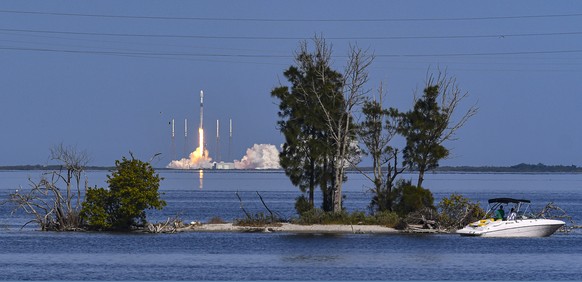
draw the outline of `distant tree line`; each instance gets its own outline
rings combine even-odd
[[[521,163],[513,166],[440,166],[434,169],[435,172],[456,172],[495,173],[549,173],[582,173],[582,167],[574,165],[547,165],[542,163],[532,164]],[[56,165],[20,165],[0,166],[0,171],[8,171],[12,170],[17,171],[21,170],[24,171],[30,170],[41,171],[52,171],[60,168],[62,166]],[[346,171],[351,172],[355,171],[362,172],[372,172],[374,167],[366,166],[359,166],[357,167],[350,167],[346,168]],[[112,171],[116,167],[100,166],[86,166],[85,171],[97,170]],[[166,168],[156,168],[156,170],[163,170]],[[408,172],[414,172],[414,169],[410,170],[407,169]]]
[[[451,166],[437,168],[437,171],[462,172],[501,173],[582,173],[582,168],[575,165],[546,165],[541,163],[535,164],[531,164],[521,163],[516,165],[510,166],[463,166],[449,167]]]

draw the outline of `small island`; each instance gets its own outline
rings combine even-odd
[[[277,233],[317,234],[392,234],[402,232],[397,229],[378,225],[355,225],[333,224],[325,224],[303,225],[288,223],[282,223],[260,227],[246,226],[240,226],[229,223],[224,223],[222,224],[193,224],[185,226],[181,228],[177,228],[175,232],[263,232],[268,233],[272,232]]]

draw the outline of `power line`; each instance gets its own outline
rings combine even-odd
[[[582,13],[560,14],[530,15],[502,16],[474,17],[429,18],[387,18],[365,19],[361,18],[347,19],[293,19],[287,18],[283,19],[265,18],[232,18],[210,17],[186,17],[164,16],[146,16],[124,15],[91,14],[79,13],[46,12],[34,11],[0,10],[0,13],[38,15],[61,16],[87,17],[98,18],[110,18],[133,19],[164,20],[183,20],[206,21],[226,21],[249,22],[411,22],[434,21],[471,21],[494,20],[528,19],[543,18],[553,18],[576,17],[582,16]]]
[[[97,55],[117,55],[140,56],[169,56],[178,57],[182,56],[187,57],[228,57],[251,58],[291,58],[294,56],[288,55],[273,55],[263,54],[259,55],[239,54],[226,54],[208,53],[204,54],[196,53],[180,53],[158,52],[135,52],[113,51],[84,50],[64,49],[39,48],[19,47],[0,47],[0,50],[23,51],[49,52],[62,53],[96,54]]]
[[[253,36],[222,36],[198,35],[155,34],[123,33],[82,32],[46,30],[26,29],[14,29],[0,28],[0,31],[7,32],[36,33],[70,35],[106,36],[117,37],[166,38],[199,39],[217,39],[240,40],[306,40],[311,37],[307,37]],[[499,38],[522,37],[551,36],[582,35],[582,31],[574,31],[570,32],[557,32],[535,33],[521,33],[499,34],[471,35],[417,36],[367,36],[345,37],[325,37],[329,40],[403,40],[426,39],[461,39],[484,38]]]
[[[146,56],[190,57],[216,57],[239,58],[294,58],[290,55],[258,54],[257,55],[249,54],[230,54],[208,53],[182,53],[160,52],[135,52],[113,51],[82,50],[66,49],[37,48],[21,47],[0,47],[0,50],[19,51],[53,52],[58,53],[72,53],[85,54],[108,55]],[[373,56],[380,58],[385,57],[460,57],[483,56],[497,56],[520,55],[540,55],[557,54],[582,53],[582,49],[575,49],[571,50],[553,50],[531,51],[499,52],[462,53],[407,54],[377,54]],[[337,57],[347,57],[345,56],[334,56]]]
[[[252,37],[242,36],[217,36],[195,35],[180,35],[158,34],[146,34],[124,33],[111,33],[89,32],[58,31],[48,30],[15,29],[8,29],[0,28],[0,31],[11,32],[34,33],[60,34],[73,35],[107,36],[118,37],[141,37],[164,38],[176,38],[199,39],[238,39],[236,40],[245,39],[251,39],[274,40],[301,40],[307,38],[297,37],[264,37],[256,36]]]
[[[581,53],[582,49],[575,49],[573,50],[556,50],[534,51],[526,51],[504,52],[493,52],[471,53],[453,53],[431,54],[393,54],[375,55],[375,57],[462,57],[485,56],[499,56],[522,55],[539,55],[560,54],[577,53]]]

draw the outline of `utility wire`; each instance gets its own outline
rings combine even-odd
[[[90,54],[113,55],[144,56],[162,56],[185,57],[219,57],[242,58],[292,58],[295,56],[289,55],[259,54],[231,54],[209,53],[182,53],[160,52],[135,52],[113,51],[82,50],[66,49],[36,48],[4,46],[0,46],[0,50],[15,51],[29,51],[46,52],[69,53]],[[571,50],[556,50],[534,51],[499,52],[466,53],[418,54],[376,54],[375,57],[459,57],[482,56],[496,56],[519,55],[559,54],[576,53],[582,53],[582,49],[575,49]],[[335,56],[338,57],[347,57],[345,56]]]
[[[19,51],[53,52],[58,53],[70,53],[89,54],[112,55],[144,56],[158,56],[191,57],[228,57],[251,58],[291,58],[294,56],[288,55],[273,55],[263,54],[259,55],[239,54],[198,53],[181,53],[159,52],[136,52],[114,51],[83,50],[65,49],[39,48],[20,47],[0,46],[0,50]]]
[[[133,19],[164,20],[183,20],[206,21],[225,21],[248,22],[411,22],[434,21],[472,21],[495,20],[525,19],[548,18],[581,17],[582,13],[560,14],[530,15],[504,16],[472,17],[431,18],[396,18],[356,19],[295,19],[287,18],[283,19],[265,18],[231,18],[209,17],[184,17],[162,16],[146,16],[124,15],[91,14],[79,13],[46,12],[36,11],[1,10],[0,10],[0,13],[17,14],[43,15],[58,16],[90,17],[97,18],[110,18]]]
[[[125,33],[80,32],[47,30],[25,29],[16,29],[0,28],[0,31],[7,32],[34,33],[74,35],[104,36],[119,37],[166,38],[199,39],[216,39],[239,40],[305,40],[310,38],[305,37],[253,36],[220,36],[198,35],[153,34]],[[535,33],[490,34],[486,35],[455,35],[433,36],[374,36],[340,37],[326,37],[326,39],[333,40],[404,40],[427,39],[460,39],[483,38],[499,38],[522,37],[551,36],[582,35],[582,31],[573,31],[571,32],[557,32]]]

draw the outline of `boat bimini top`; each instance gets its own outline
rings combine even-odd
[[[489,207],[484,218],[492,217],[496,210],[502,205],[509,205],[513,206],[517,215],[517,218],[523,219],[530,218],[534,217],[530,209],[530,205],[531,201],[525,199],[503,198],[493,198],[488,200]]]
[[[517,204],[522,203],[531,203],[531,201],[529,200],[522,199],[504,198],[492,198],[494,199],[489,199],[488,202],[489,204],[494,203],[508,204],[511,203]]]

